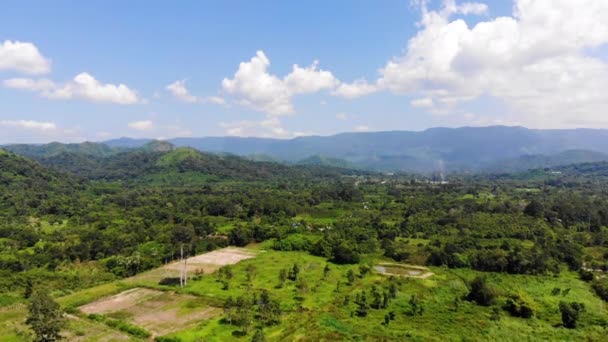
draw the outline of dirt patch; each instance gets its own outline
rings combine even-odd
[[[119,311],[133,307],[139,303],[163,294],[163,292],[159,291],[141,288],[134,288],[110,297],[103,298],[97,301],[81,306],[80,309],[83,313],[88,314],[94,313],[99,314],[103,314],[109,312]]]
[[[255,257],[255,255],[252,251],[244,249],[232,247],[222,249],[199,255],[191,257],[187,259],[188,272],[195,272],[202,269],[204,273],[212,273],[222,266],[227,265],[235,264],[241,261]],[[163,269],[179,271],[181,268],[183,263],[178,261],[164,266]]]
[[[433,275],[433,274],[428,268],[420,266],[400,264],[385,263],[374,266],[374,268],[378,273],[391,276],[397,276],[414,278],[425,279]]]
[[[222,314],[222,309],[205,305],[198,297],[170,292],[166,292],[141,288],[135,288],[110,297],[104,298],[92,303],[79,307],[82,312],[88,314],[95,313],[123,319],[150,332],[154,337],[185,329],[199,322]]]

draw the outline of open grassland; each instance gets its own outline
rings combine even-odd
[[[362,275],[360,265],[337,265],[303,252],[283,252],[261,249],[259,244],[256,249],[222,250],[200,256],[195,259],[207,264],[214,259],[219,263],[230,264],[231,278],[217,271],[219,264],[198,276],[193,274],[186,287],[158,285],[164,275],[177,276],[173,266],[166,266],[126,279],[87,289],[58,299],[62,306],[72,312],[69,326],[64,335],[75,341],[105,341],[136,340],[141,338],[91,318],[86,314],[98,314],[109,320],[119,320],[148,332],[151,338],[162,335],[182,341],[249,341],[255,329],[262,328],[268,341],[401,340],[426,341],[605,341],[608,313],[606,304],[595,295],[589,285],[579,279],[577,274],[565,270],[558,276],[535,276],[477,272],[467,269],[429,268],[433,275],[423,279],[386,276],[375,271]],[[268,290],[271,297],[279,302],[282,312],[280,323],[269,326],[251,326],[246,336],[241,336],[239,328],[229,324],[223,317],[221,306],[228,298],[249,297],[262,290]],[[0,341],[22,341],[26,338],[18,333],[26,330],[23,326],[26,308],[22,303],[0,308]],[[356,314],[355,297],[364,291],[369,295],[372,287],[385,291],[393,285],[396,289],[396,297],[383,309],[370,309],[364,318]],[[488,283],[497,291],[498,297],[494,306],[484,307],[462,299],[469,291],[467,282],[481,274],[486,275]],[[562,328],[558,304],[561,300],[582,302],[586,308],[580,319],[578,329]],[[509,295],[518,295],[533,307],[534,316],[529,319],[512,317],[500,308]],[[280,281],[281,270],[291,270],[296,263],[300,270],[297,280]],[[386,262],[381,257],[367,256],[362,262],[370,266]],[[423,313],[412,314],[411,297],[416,297],[423,308]],[[383,325],[386,314],[394,312],[394,319]],[[350,270],[355,276],[351,283],[347,277]],[[226,259],[215,259],[227,252]]]

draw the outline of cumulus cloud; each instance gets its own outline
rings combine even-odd
[[[370,130],[369,126],[365,125],[360,125],[353,128],[353,130],[357,132],[366,132]]]
[[[220,125],[224,130],[225,134],[229,136],[254,137],[279,138],[290,138],[296,136],[294,132],[293,134],[283,127],[278,117],[271,117],[261,121],[254,121],[246,120],[231,122],[221,122]]]
[[[409,41],[405,54],[390,61],[381,69],[377,86],[397,94],[412,94],[421,96],[424,100],[414,100],[413,105],[431,105],[435,108],[448,108],[486,96],[496,99],[512,108],[512,120],[524,122],[528,126],[557,127],[580,126],[592,123],[607,126],[608,118],[601,114],[608,104],[608,99],[603,90],[608,88],[608,64],[602,59],[588,55],[587,51],[608,44],[608,0],[516,0],[512,16],[499,17],[479,22],[471,27],[462,19],[452,19],[452,14],[485,14],[488,8],[480,4],[466,3],[459,5],[450,0],[445,0],[441,9],[436,11],[428,10],[425,1],[421,2],[422,16],[419,32]]]
[[[51,69],[51,62],[43,56],[34,44],[27,42],[5,40],[0,46],[0,70],[8,70],[31,74],[39,74],[48,73]]]
[[[420,99],[415,99],[410,102],[410,103],[412,107],[423,108],[432,108],[433,106],[433,102],[432,98],[418,98]]]
[[[39,79],[17,78],[10,79],[3,81],[3,85],[8,88],[12,88],[37,92],[47,98],[63,100],[76,99],[81,99],[96,102],[103,102],[121,104],[132,104],[140,102],[136,92],[123,84],[114,85],[101,83],[88,73],[84,72],[79,74],[72,80],[62,84],[58,84],[48,79]]]
[[[57,124],[50,122],[45,122],[29,120],[0,120],[0,127],[9,128],[25,129],[29,130],[44,131],[52,131],[57,129]]]
[[[294,113],[294,108],[291,100],[294,95],[313,93],[326,89],[332,89],[340,83],[331,72],[318,69],[318,61],[313,62],[309,67],[301,67],[294,64],[292,71],[282,79],[268,72],[270,61],[263,51],[257,51],[256,55],[247,62],[241,62],[238,69],[232,79],[225,78],[222,82],[223,91],[237,98],[238,102],[256,110],[264,112],[270,115],[284,115]]]
[[[359,97],[373,93],[377,91],[378,87],[374,84],[370,84],[365,80],[361,79],[349,84],[345,83],[340,84],[332,93],[332,95],[346,98],[351,99]]]
[[[191,103],[199,101],[197,97],[190,94],[189,90],[185,86],[185,80],[177,80],[166,87],[167,89],[174,97],[183,102]]]
[[[331,72],[318,69],[319,61],[314,61],[310,66],[302,68],[296,64],[293,67],[292,72],[287,75],[284,79],[284,83],[291,94],[301,94],[314,93],[325,89],[329,89],[333,88],[339,84],[339,81],[335,78]]]
[[[167,90],[177,99],[182,102],[189,103],[209,103],[221,105],[225,104],[225,100],[223,98],[216,96],[203,97],[193,96],[190,92],[186,87],[186,80],[177,80],[166,87]]]
[[[140,121],[136,121],[128,123],[128,127],[129,127],[136,130],[143,131],[148,131],[152,129],[154,125],[153,121],[147,120],[144,120]]]
[[[0,121],[0,143],[47,143],[51,141],[79,142],[85,140],[82,136],[81,131],[79,127],[66,128],[59,125],[54,122],[20,119],[4,119]]]

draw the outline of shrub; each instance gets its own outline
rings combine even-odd
[[[471,283],[471,289],[469,293],[466,298],[470,301],[474,301],[480,305],[487,306],[491,305],[494,301],[496,297],[496,292],[492,287],[488,286],[484,277],[476,277]]]

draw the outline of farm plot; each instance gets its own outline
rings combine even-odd
[[[197,297],[166,291],[161,291],[142,288],[134,288],[110,297],[103,298],[97,301],[81,306],[80,310],[86,314],[99,314],[109,317],[123,320],[149,331],[154,337],[185,329],[201,321],[217,316],[223,311],[219,308],[208,306]]]

